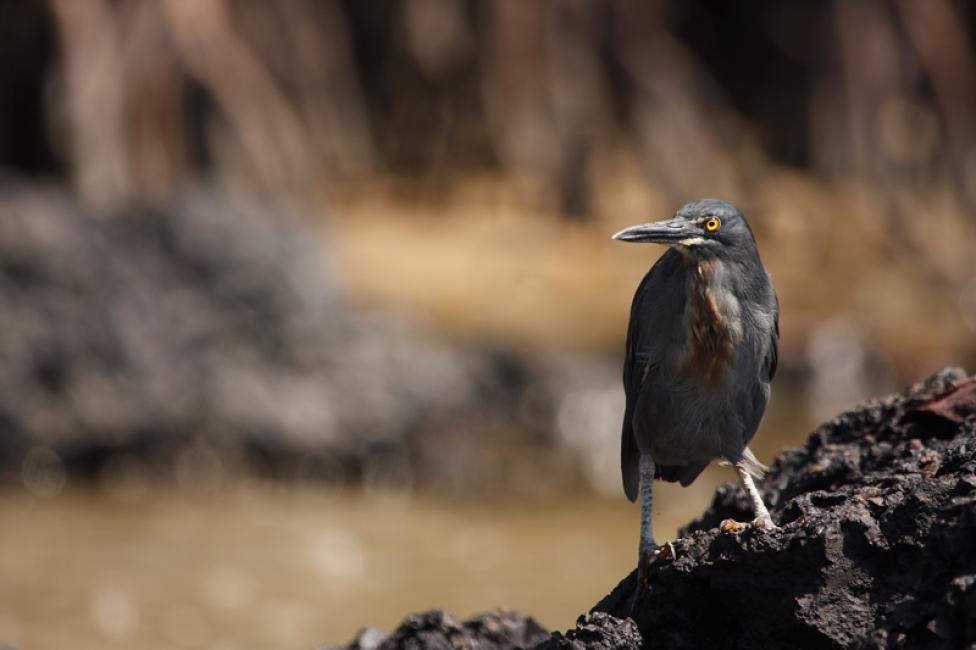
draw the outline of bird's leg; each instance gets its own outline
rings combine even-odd
[[[752,477],[742,463],[735,463],[735,469],[750,498],[756,518],[752,523],[756,527],[766,529],[772,529],[776,527],[761,497]]]
[[[650,454],[641,453],[639,463],[639,475],[641,495],[641,520],[639,554],[638,575],[640,586],[646,590],[648,583],[650,566],[658,546],[654,540],[652,528],[652,495],[655,472],[655,466]]]

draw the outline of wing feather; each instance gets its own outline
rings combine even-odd
[[[643,332],[640,327],[643,313],[642,307],[653,282],[661,276],[662,268],[675,264],[677,253],[670,249],[655,263],[642,280],[636,291],[631,307],[628,329],[623,372],[623,381],[626,398],[626,403],[621,436],[621,467],[624,491],[628,499],[633,502],[637,498],[639,487],[639,464],[640,454],[633,428],[633,419],[636,406],[647,369],[655,361],[639,353],[639,345],[646,342],[647,332]]]
[[[774,310],[773,314],[774,326],[769,347],[769,351],[765,360],[766,368],[765,368],[768,379],[771,382],[777,372],[778,362],[779,324],[779,307],[778,298],[774,295]]]

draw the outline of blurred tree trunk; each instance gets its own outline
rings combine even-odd
[[[834,15],[838,41],[841,86],[844,98],[843,115],[833,117],[843,130],[842,135],[835,140],[841,147],[829,165],[836,169],[847,169],[858,176],[882,183],[889,180],[893,171],[889,154],[893,140],[903,137],[903,133],[889,132],[886,146],[884,128],[895,126],[885,123],[883,112],[897,111],[906,106],[904,85],[901,78],[902,68],[895,26],[887,9],[879,0],[866,0],[854,3],[838,0],[834,4]]]
[[[485,50],[484,102],[488,125],[498,156],[517,181],[537,191],[540,187],[555,189],[562,214],[578,219],[587,217],[590,209],[587,174],[589,161],[596,139],[606,131],[609,119],[599,59],[597,25],[602,4],[583,1],[561,2],[524,2],[520,0],[502,0],[485,5],[488,40]]]
[[[264,191],[290,194],[306,189],[313,173],[312,162],[303,125],[293,106],[288,103],[254,51],[233,28],[227,0],[165,0],[166,17],[178,52],[189,73],[210,92],[231,129],[231,135],[210,144],[217,149],[223,164],[231,166],[234,160],[243,160],[251,168],[233,176],[261,183]]]
[[[487,124],[503,167],[510,170],[518,182],[531,185],[552,176],[558,165],[557,135],[552,122],[550,103],[544,82],[548,74],[545,38],[545,22],[550,3],[544,1],[501,0],[484,6],[487,37],[483,91],[485,100]]]
[[[126,118],[124,131],[134,192],[154,200],[163,200],[179,187],[190,180],[193,171],[190,150],[190,133],[186,78],[167,28],[163,6],[157,2],[131,2],[117,16],[121,38],[119,57],[124,64],[123,89]]]
[[[252,195],[302,197],[326,176],[360,175],[373,168],[375,156],[368,120],[355,74],[347,26],[337,2],[292,1],[280,4],[224,0],[121,0],[49,0],[62,48],[63,130],[72,179],[82,197],[95,207],[108,208],[135,196],[163,199],[203,170],[193,165],[212,164],[218,177],[229,186]],[[191,85],[213,101],[215,110],[188,101]],[[193,159],[193,138],[206,153],[205,160]]]
[[[825,100],[814,114],[816,119],[814,148],[820,165],[838,177],[847,175],[865,182],[879,197],[885,222],[884,243],[892,256],[907,256],[914,260],[917,272],[925,275],[934,286],[948,286],[950,276],[958,272],[947,268],[932,245],[931,226],[927,220],[925,203],[936,179],[944,178],[953,164],[951,150],[945,143],[948,124],[940,126],[935,107],[921,91],[925,84],[925,69],[905,43],[897,18],[887,3],[876,0],[853,2],[836,0],[833,5],[833,19],[837,58],[824,72],[819,91]]]
[[[560,164],[555,177],[562,213],[577,219],[588,217],[590,212],[589,165],[593,152],[609,133],[609,107],[605,104],[609,89],[605,86],[599,58],[599,24],[605,3],[591,0],[564,0],[558,4],[552,16],[550,32],[553,65],[551,92],[555,109],[555,126],[561,146]]]
[[[897,0],[896,4],[909,37],[919,55],[933,89],[945,129],[945,138],[954,178],[961,195],[971,210],[976,208],[976,124],[973,119],[976,114],[976,63],[973,52],[973,44],[960,17],[948,0],[928,0],[924,2],[912,2]]]
[[[667,31],[667,3],[656,1],[628,0],[616,4],[616,29],[620,36],[620,60],[632,86],[629,108],[640,151],[651,174],[673,197],[682,200],[701,195],[732,196],[740,183],[736,170],[736,161],[722,141],[722,127],[732,112],[716,88],[708,86],[709,75],[698,63],[691,52]]]
[[[117,204],[130,196],[132,189],[123,120],[123,84],[124,78],[115,13],[108,0],[51,0],[50,5],[57,24],[62,53],[62,87],[64,111],[63,120],[69,166],[77,192],[87,203],[101,207]]]
[[[375,170],[377,161],[368,113],[353,58],[350,29],[346,16],[336,0],[292,0],[274,3],[249,0],[234,2],[242,35],[252,44],[258,56],[281,86],[283,93],[296,112],[306,133],[308,154],[329,178],[357,177]]]

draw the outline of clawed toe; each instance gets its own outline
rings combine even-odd
[[[676,554],[675,549],[672,543],[668,542],[661,546],[656,546],[643,550],[640,555],[638,569],[638,583],[637,587],[638,593],[645,593],[651,590],[650,579],[651,567],[656,563],[668,560],[675,558]]]
[[[667,542],[662,546],[658,547],[654,555],[654,559],[657,561],[672,559],[675,557],[675,550],[673,545],[671,542]]]
[[[732,519],[725,519],[720,524],[720,530],[724,533],[734,533],[739,532],[745,529],[747,525]]]
[[[752,521],[752,527],[763,530],[773,530],[777,528],[776,524],[772,520],[769,516],[765,517],[759,517]]]
[[[720,524],[720,530],[724,533],[737,533],[742,531],[749,527],[761,530],[775,530],[777,527],[770,517],[758,517],[748,524],[731,519],[725,519]]]

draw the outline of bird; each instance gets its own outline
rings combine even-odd
[[[760,426],[778,364],[779,305],[770,275],[761,261],[754,235],[744,215],[733,205],[720,199],[703,199],[683,205],[671,219],[632,226],[615,233],[612,238],[623,242],[664,244],[669,247],[646,274],[638,287],[631,306],[623,368],[623,381],[626,398],[621,439],[621,467],[624,492],[631,503],[641,496],[641,519],[638,564],[639,583],[646,588],[650,567],[659,551],[653,535],[651,516],[654,478],[689,486],[712,460],[732,464],[748,495],[755,513],[754,528],[776,528],[753,480],[766,469],[747,446]]]

